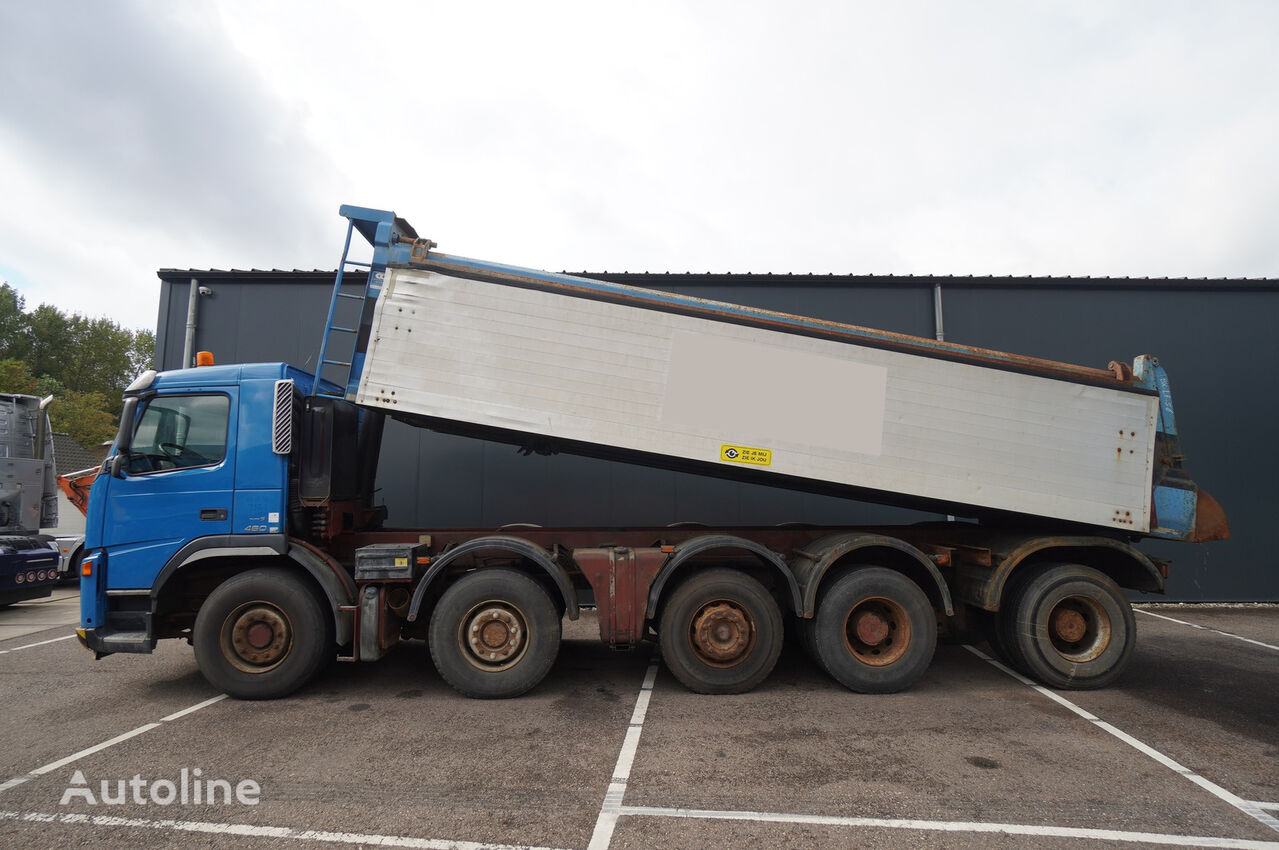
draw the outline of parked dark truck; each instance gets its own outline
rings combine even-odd
[[[320,377],[283,363],[211,366],[143,375],[129,388],[114,448],[91,488],[82,574],[82,642],[95,653],[150,652],[162,638],[187,638],[208,681],[238,698],[278,698],[307,683],[328,660],[374,661],[403,639],[423,639],[442,678],[469,697],[513,697],[535,687],[556,661],[563,619],[596,607],[601,639],[619,650],[656,638],[669,671],[695,692],[735,694],[760,684],[778,661],[787,619],[805,648],[832,677],[855,692],[893,692],[907,687],[926,672],[941,630],[966,635],[981,627],[1010,664],[1053,687],[1094,689],[1115,679],[1132,657],[1136,623],[1122,588],[1161,593],[1167,568],[1133,546],[1144,537],[1206,542],[1229,535],[1224,513],[1183,469],[1167,376],[1152,356],[1094,369],[682,296],[444,255],[391,212],[343,206],[350,227],[318,360]],[[507,442],[534,452],[566,452],[949,513],[960,521],[897,527],[389,528],[373,490],[385,417],[439,431]],[[353,231],[374,246],[364,293],[342,290]]]
[[[59,578],[59,552],[50,538],[40,535],[40,529],[55,526],[58,520],[57,486],[55,482],[53,444],[45,408],[52,398],[43,400],[29,395],[0,394],[0,606],[50,595]]]

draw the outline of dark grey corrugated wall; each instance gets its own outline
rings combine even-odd
[[[1202,545],[1146,542],[1143,549],[1173,560],[1167,598],[1185,601],[1279,601],[1279,570],[1270,559],[1270,519],[1279,512],[1279,494],[1269,486],[1279,480],[1279,454],[1267,441],[1279,418],[1273,375],[1279,371],[1279,281],[1187,281],[672,275],[589,275],[707,297],[925,336],[934,335],[933,283],[942,285],[947,340],[1095,366],[1151,352],[1168,367],[1187,463],[1194,479],[1220,500],[1232,522],[1232,540]],[[673,522],[726,524],[910,522],[925,514],[566,455],[522,457],[512,447],[418,431],[393,422],[388,425],[378,485],[394,525],[494,527],[514,522],[589,526],[662,525]],[[221,363],[284,360],[308,368],[314,363],[332,284],[328,273],[163,271],[157,361],[160,368],[177,368],[181,361],[189,280],[194,276],[214,292],[202,300],[196,347],[213,350]]]

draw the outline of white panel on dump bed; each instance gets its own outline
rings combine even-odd
[[[536,289],[464,278],[418,269],[392,269],[380,297],[356,401],[360,404],[454,421],[973,506],[1000,509],[1140,532],[1148,530],[1157,397],[917,354]]]

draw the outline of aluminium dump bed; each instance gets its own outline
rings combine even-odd
[[[786,486],[802,485],[888,501],[959,509],[956,513],[1010,512],[1134,533],[1200,540],[1195,511],[1213,518],[1221,511],[1180,469],[1166,376],[1153,358],[1096,369],[621,285],[444,255],[395,218],[409,251],[383,252],[370,277],[371,323],[361,336],[347,395],[358,403],[431,427],[518,440],[531,448],[563,449]]]

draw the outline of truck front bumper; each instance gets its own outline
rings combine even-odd
[[[78,642],[87,649],[95,653],[96,658],[119,652],[149,654],[154,650],[155,639],[145,632],[122,632],[109,629],[92,629],[76,628]]]

